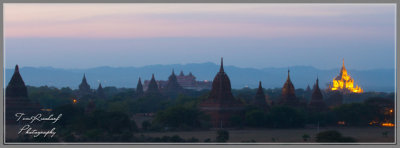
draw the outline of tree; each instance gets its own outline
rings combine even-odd
[[[304,134],[302,137],[304,141],[309,141],[307,140],[311,137],[307,134]]]
[[[112,112],[96,111],[92,119],[96,121],[96,124],[94,125],[89,125],[92,126],[98,126],[96,127],[104,130],[110,133],[122,133],[123,131],[127,131],[132,132],[137,130],[137,127],[134,121],[130,120],[128,115],[125,114],[121,112]],[[108,120],[103,120],[106,119]]]
[[[147,120],[145,121],[143,121],[142,124],[142,129],[145,130],[149,130],[151,126],[151,123]]]
[[[76,119],[82,118],[82,117],[84,114],[84,110],[82,107],[75,105],[71,104],[67,104],[67,105],[60,106],[54,109],[53,112],[56,115],[62,114],[62,119],[58,121],[56,125],[60,126],[61,127],[65,127],[66,125],[70,125],[75,123],[78,120]]]
[[[276,107],[272,107],[270,111],[267,115],[268,126],[274,128],[294,128],[303,127],[305,123],[305,114],[304,110],[302,110],[286,106],[274,106]]]
[[[374,112],[374,108],[370,108],[370,107],[362,103],[352,103],[350,104],[345,104],[335,108],[334,109],[333,111],[337,118],[337,121],[344,121],[348,124],[354,126],[367,126],[370,121],[374,120],[374,115],[375,117],[376,112]]]
[[[153,121],[153,124],[158,124],[164,127],[168,127],[176,129],[195,128],[204,127],[202,126],[203,120],[207,120],[205,118],[200,111],[196,108],[192,108],[181,106],[172,106],[174,107],[170,107],[165,110],[159,111],[156,115]]]
[[[234,116],[230,117],[230,122],[233,127],[243,128],[244,124],[244,121],[242,116],[238,115],[232,115]]]
[[[229,132],[226,130],[218,130],[217,133],[216,141],[219,142],[225,142],[229,140]]]
[[[251,110],[247,112],[246,111],[245,118],[245,122],[247,126],[257,127],[261,127],[265,126],[265,121],[266,115],[263,110],[257,109],[253,109],[255,110]]]
[[[388,136],[388,131],[384,131],[383,133],[382,131],[382,136],[387,138]]]
[[[353,138],[349,137],[343,137],[340,132],[333,130],[329,130],[331,131],[326,131],[318,133],[316,138],[317,138],[316,142],[355,142],[357,141]]]

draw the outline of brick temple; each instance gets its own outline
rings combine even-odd
[[[211,119],[211,123],[213,127],[217,128],[221,128],[228,127],[232,125],[230,121],[231,117],[236,116],[243,118],[244,104],[239,100],[234,98],[231,91],[231,85],[230,80],[228,76],[224,71],[223,64],[223,60],[221,57],[221,64],[220,69],[213,80],[212,87],[209,97],[199,104],[200,110],[204,112],[209,115],[210,115]]]
[[[287,79],[282,88],[282,92],[280,100],[278,102],[279,105],[284,105],[288,106],[297,107],[299,105],[299,101],[295,94],[295,89],[293,83],[291,82],[290,75],[290,70],[288,70],[288,74]]]
[[[17,124],[15,116],[16,113],[24,113],[27,115],[34,115],[38,113],[40,113],[41,107],[38,103],[31,101],[28,96],[27,88],[20,74],[18,64],[17,66],[16,64],[14,73],[11,79],[6,88],[6,109],[5,107],[6,113],[6,124]]]
[[[198,91],[206,89],[211,89],[211,86],[212,82],[206,80],[202,81],[197,81],[195,76],[190,72],[188,75],[184,75],[183,71],[181,71],[179,75],[176,75],[174,74],[178,83],[182,88],[192,90],[198,90]],[[160,89],[162,89],[166,87],[168,83],[169,80],[157,80],[156,82]],[[149,80],[145,80],[144,83],[144,87],[143,85],[144,90],[147,90],[148,87],[150,82]]]
[[[318,77],[314,86],[311,98],[309,105],[308,103],[309,110],[314,111],[321,112],[319,111],[324,111],[326,109],[326,105],[323,99],[323,96],[319,87],[319,86],[318,82],[319,84]]]

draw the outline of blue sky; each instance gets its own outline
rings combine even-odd
[[[395,56],[395,5],[389,4],[264,4],[8,4],[4,4],[5,38],[5,67],[10,68],[17,64],[23,66],[49,66],[61,68],[87,68],[101,66],[107,66],[120,67],[133,66],[137,67],[155,64],[178,64],[212,62],[218,63],[220,57],[224,57],[226,65],[257,68],[272,67],[285,67],[299,65],[313,66],[322,69],[339,68],[344,57],[347,69],[356,69],[394,68]]]

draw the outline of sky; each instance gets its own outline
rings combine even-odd
[[[132,3],[130,4],[4,4],[5,68],[11,68],[18,64],[22,67],[29,66],[37,67],[76,68],[89,68],[101,66],[124,67],[138,67],[157,64],[179,64],[213,62],[219,64],[220,57],[224,57],[224,64],[240,67],[259,68],[271,67],[312,66],[321,69],[328,69],[339,68],[344,57],[347,69],[362,69],[395,68],[395,16],[396,8],[395,4],[245,4],[146,4]]]

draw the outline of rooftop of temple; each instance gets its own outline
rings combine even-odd
[[[357,85],[355,87],[354,84],[354,80],[348,73],[345,67],[344,62],[344,58],[343,60],[342,67],[340,71],[339,75],[334,78],[331,85],[330,85],[328,89],[332,91],[340,91],[346,93],[363,93],[363,89]]]
[[[177,79],[176,80],[181,87],[185,89],[196,90],[198,91],[206,89],[210,90],[211,89],[212,81],[205,80],[203,81],[197,81],[196,78],[190,71],[188,75],[186,75],[182,72],[181,70],[179,75],[175,75],[174,73],[173,79]],[[156,80],[157,83],[160,89],[163,89],[168,86],[167,85],[169,80]],[[143,89],[146,90],[147,90],[150,82],[149,80],[145,80],[143,84]],[[171,73],[170,78],[172,75]]]

